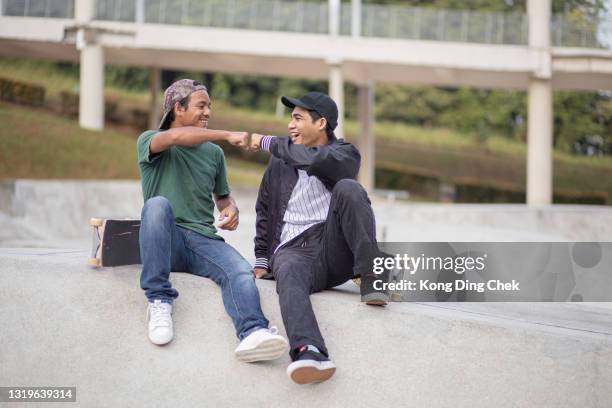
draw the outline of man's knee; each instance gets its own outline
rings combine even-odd
[[[367,199],[367,193],[363,187],[356,180],[350,179],[342,179],[336,183],[332,191],[332,195],[340,196],[340,198],[351,199]]]
[[[241,284],[250,284],[255,282],[255,277],[252,271],[251,265],[245,260],[241,262],[237,262],[232,264],[231,268],[227,269],[225,275],[228,279],[232,279]]]
[[[233,286],[237,288],[244,288],[255,284],[255,278],[252,272],[249,270],[240,269],[242,270],[228,270],[223,273],[218,274],[211,278],[218,284],[222,287],[229,283]]]
[[[160,196],[156,196],[151,198],[146,201],[143,208],[141,217],[143,221],[146,219],[158,221],[168,216],[172,217],[172,208],[169,200],[164,197]]]
[[[302,288],[306,290],[308,287],[307,272],[303,270],[296,265],[291,263],[285,263],[280,265],[276,264],[274,267],[273,272],[276,282],[276,289],[277,293],[285,292],[291,289],[297,289]]]

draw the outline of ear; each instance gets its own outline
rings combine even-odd
[[[321,117],[318,122],[319,122],[319,124],[318,126],[320,131],[325,131],[327,126],[327,120],[325,118]]]
[[[176,117],[185,112],[186,108],[185,110],[180,103],[181,102],[175,102],[174,108],[174,112],[175,116]]]

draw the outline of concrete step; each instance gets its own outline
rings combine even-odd
[[[377,236],[379,241],[396,242],[414,241],[419,242],[503,242],[540,241],[546,242],[563,241],[612,241],[612,207],[583,205],[555,205],[532,208],[525,205],[477,204],[413,204],[372,197],[377,223]],[[90,235],[89,217],[139,217],[142,206],[140,182],[107,180],[96,181],[36,180],[15,180],[0,183],[0,246],[49,246],[58,247],[57,240],[85,239]],[[233,192],[240,209],[241,224],[237,232],[222,232],[244,255],[251,255],[255,229],[255,212],[256,190],[242,189]]]
[[[92,269],[86,266],[87,251],[80,249],[0,249],[0,386],[48,385],[77,387],[77,403],[66,406],[224,406],[334,407],[411,406],[436,407],[458,406],[481,407],[611,407],[612,392],[612,322],[609,304],[510,304],[394,303],[383,309],[360,304],[356,286],[349,282],[336,290],[314,294],[311,299],[337,371],[331,381],[313,386],[296,386],[285,376],[288,355],[274,362],[247,364],[238,362],[232,353],[238,342],[229,318],[224,311],[219,290],[212,281],[184,273],[172,273],[171,280],[180,293],[174,307],[175,340],[163,348],[150,344],[146,334],[146,301],[139,287],[139,267]],[[274,282],[257,281],[265,314],[284,334]]]

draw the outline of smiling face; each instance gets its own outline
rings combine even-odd
[[[327,122],[325,118],[320,118],[313,121],[309,111],[300,107],[295,106],[292,112],[291,120],[288,126],[289,132],[291,139],[294,144],[303,144],[307,146],[323,145],[327,143],[328,139],[326,131]]]
[[[211,102],[207,91],[201,90],[192,93],[189,97],[188,105],[185,109],[180,103],[176,103],[174,109],[175,119],[170,127],[191,126],[207,128],[211,112]]]

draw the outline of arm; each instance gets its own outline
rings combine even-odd
[[[234,132],[222,130],[214,130],[188,126],[190,127],[181,127],[169,129],[156,134],[151,141],[150,146],[150,153],[156,154],[166,150],[174,145],[189,146],[210,141],[226,140],[233,145],[241,147],[246,147],[248,137],[248,133],[244,132]]]
[[[268,248],[267,234],[272,232],[268,230],[268,208],[269,192],[268,188],[270,175],[270,164],[265,172],[261,182],[255,207],[256,211],[256,233],[254,241],[255,247],[255,255],[256,259],[254,267],[255,276],[259,278],[263,277],[269,270]]]
[[[217,226],[218,228],[232,231],[237,229],[239,222],[239,211],[235,201],[233,197],[229,194],[222,196],[220,196],[214,193],[214,197],[217,207],[220,212],[219,220],[220,222]]]
[[[359,170],[360,162],[360,154],[356,147],[350,143],[340,142],[334,144],[322,145],[308,147],[304,145],[291,143],[288,137],[265,136],[252,134],[251,150],[256,146],[262,150],[268,151],[273,155],[281,159],[291,166],[307,171],[308,175],[317,176],[330,190],[339,180],[347,178],[355,179]]]

